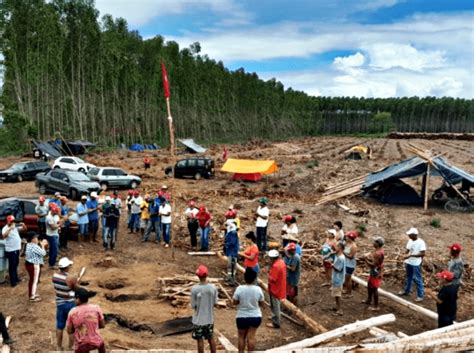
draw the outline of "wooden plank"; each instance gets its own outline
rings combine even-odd
[[[225,337],[222,332],[215,328],[214,331],[218,335],[218,339],[222,346],[224,347],[225,351],[229,351],[231,352],[238,351],[238,348],[233,345],[230,341],[230,340]]]
[[[187,254],[191,256],[212,256],[216,255],[216,252],[212,251],[191,251],[187,253]]]
[[[265,352],[291,351],[295,349],[301,349],[311,347],[318,344],[336,339],[340,337],[362,331],[374,326],[382,325],[396,321],[395,315],[391,314],[386,314],[361,321],[357,321],[353,323],[349,324],[313,337],[268,350]]]

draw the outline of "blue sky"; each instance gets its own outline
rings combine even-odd
[[[127,19],[130,29],[137,29],[144,38],[162,35],[168,40],[176,40],[183,48],[198,40],[204,53],[216,60],[222,60],[227,68],[234,69],[242,67],[247,71],[255,72],[263,79],[275,78],[285,85],[314,95],[382,97],[405,96],[448,96],[474,98],[474,1],[458,0],[275,0],[96,0],[96,5],[102,14],[109,13]]]

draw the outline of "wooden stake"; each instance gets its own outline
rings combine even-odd
[[[424,196],[424,210],[426,211],[428,208],[428,199],[429,189],[430,171],[430,163],[427,163],[427,172],[425,180],[424,191],[425,191]]]
[[[175,205],[173,196],[176,191],[174,188],[174,178],[175,156],[175,141],[173,121],[171,113],[170,102],[170,97],[166,97],[166,102],[168,118],[169,131],[170,139],[170,149],[171,163],[172,169],[171,171],[172,175],[170,183],[171,187],[170,197],[171,213],[171,217],[170,232],[172,237],[176,235],[172,233],[173,227],[173,222],[174,218],[172,214],[175,209],[174,208]],[[172,257],[174,260],[175,256],[174,241],[171,239],[171,245]]]

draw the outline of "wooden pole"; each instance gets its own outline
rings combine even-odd
[[[177,236],[171,232],[173,232],[173,222],[174,218],[172,214],[175,209],[174,208],[175,204],[173,194],[175,193],[174,186],[174,182],[175,152],[175,141],[173,121],[171,113],[170,101],[170,97],[166,97],[166,103],[167,109],[169,130],[170,140],[170,153],[172,170],[171,173],[172,174],[170,184],[171,188],[170,194],[171,216],[170,232],[172,237]],[[171,247],[172,257],[174,260],[175,256],[174,241],[171,239]]]
[[[299,319],[304,326],[313,333],[317,333],[326,332],[327,330],[326,328],[318,323],[308,316],[293,304],[284,298],[281,302],[281,306],[291,312],[295,317]],[[268,294],[268,288],[267,284],[258,278],[258,283]],[[227,262],[227,257],[222,254],[221,252],[217,252],[217,256],[222,260]],[[243,273],[246,271],[241,265],[237,263],[236,266],[237,270]]]
[[[379,294],[392,300],[408,308],[426,316],[432,319],[437,320],[438,318],[438,314],[430,310],[410,302],[399,297],[391,293],[379,288],[378,290]],[[367,281],[357,277],[353,275],[352,280],[357,283],[366,287],[367,287]]]
[[[427,172],[425,180],[424,191],[424,210],[426,211],[428,208],[428,199],[429,189],[430,171],[430,165],[431,165],[428,161],[427,166]]]
[[[347,335],[362,331],[374,326],[382,325],[396,321],[394,314],[387,314],[360,321],[355,322],[324,333],[298,342],[294,342],[290,344],[268,350],[265,352],[291,351],[294,349],[301,349],[306,348]]]

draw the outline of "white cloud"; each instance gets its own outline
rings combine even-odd
[[[96,8],[99,9],[101,16],[105,14],[110,14],[116,17],[121,17],[125,18],[131,27],[144,25],[156,18],[161,16],[181,14],[187,11],[191,11],[197,9],[208,9],[215,13],[227,16],[226,21],[242,24],[246,22],[251,16],[240,8],[240,6],[232,0],[132,0],[96,0]]]

